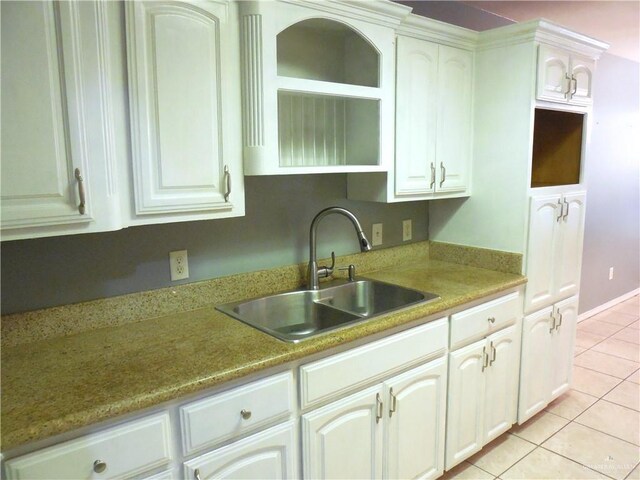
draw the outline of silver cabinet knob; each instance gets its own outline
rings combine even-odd
[[[252,412],[244,409],[240,412],[243,419],[246,420],[250,419],[252,415]]]
[[[489,323],[494,324],[495,322],[495,317],[489,317],[488,319]]]
[[[199,468],[196,468],[194,471],[194,476],[195,480],[201,480],[200,472]]]
[[[93,466],[93,471],[96,473],[102,473],[106,470],[107,466],[106,462],[105,462],[101,460],[95,460]]]

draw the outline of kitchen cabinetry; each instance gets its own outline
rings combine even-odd
[[[311,402],[317,403],[324,399],[339,399],[301,415],[304,478],[437,478],[443,471],[445,407],[446,401],[446,358],[447,320],[441,319],[376,342],[301,367],[301,386],[303,408]],[[421,361],[426,362],[402,374],[388,377],[394,372]],[[360,390],[350,395],[342,395],[360,385]]]
[[[579,289],[585,215],[586,192],[578,191],[561,194],[535,195],[531,197],[529,221],[529,236],[526,272],[528,279],[525,296],[525,312],[530,313],[564,298],[577,294]]]
[[[447,440],[445,465],[448,470],[478,451],[486,444],[509,429],[516,420],[518,385],[518,362],[520,354],[520,327],[519,314],[521,306],[519,295],[514,293],[451,316],[451,352],[449,356],[449,380],[447,414]],[[474,341],[480,335],[482,339]]]
[[[120,228],[116,192],[113,186],[115,170],[111,133],[111,107],[108,101],[110,85],[104,56],[108,49],[104,11],[108,6],[98,3],[41,1],[37,2],[2,2],[2,140],[1,145],[2,209],[1,216],[2,240],[111,230]]]
[[[10,460],[5,463],[5,471],[8,479],[65,479],[94,477],[92,472],[106,479],[137,476],[167,464],[172,458],[170,419],[168,413],[162,413],[115,427]],[[146,448],[138,448],[142,444]]]
[[[130,2],[126,4],[127,52],[129,80],[135,210],[131,223],[159,223],[171,221],[244,216],[244,193],[241,154],[240,86],[237,4],[225,0],[205,3],[183,2],[162,3],[146,2]]]
[[[438,198],[468,195],[469,177],[471,170],[473,62],[473,52],[467,31],[450,27],[448,41],[455,37],[458,46],[450,46],[443,37],[443,44],[434,43],[433,39],[439,32],[434,32],[435,26],[426,19],[410,15],[401,26],[396,41],[396,135],[395,168],[386,174],[353,174],[349,176],[349,198],[389,202]]]
[[[577,318],[578,300],[576,296],[557,303],[525,317],[523,322],[522,353],[518,415],[518,422],[523,423],[540,411],[551,401],[568,390],[572,379],[573,351]]]
[[[582,55],[571,53],[566,50],[542,44],[538,48],[537,99],[546,101],[566,103],[574,105],[590,105],[592,101],[592,80],[595,63],[593,59]]]
[[[245,173],[249,175],[264,175],[389,170],[393,147],[394,77],[393,31],[410,8],[387,2],[369,2],[325,4],[301,1],[285,2],[267,2],[241,1],[241,29],[243,80],[243,138]]]

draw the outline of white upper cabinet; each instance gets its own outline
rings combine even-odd
[[[1,143],[2,211],[2,240],[119,229],[117,212],[111,209],[117,202],[111,202],[117,190],[113,182],[115,172],[109,139],[110,127],[110,107],[107,101],[108,81],[105,70],[104,56],[108,51],[105,34],[104,4],[42,1],[38,2],[19,2],[7,1],[1,3],[2,31],[2,139]]]
[[[330,3],[241,1],[242,82],[243,96],[243,150],[246,175],[264,175],[338,172],[385,171],[390,168],[393,153],[394,71],[394,29],[409,11],[407,7],[385,2]]]
[[[126,10],[134,189],[135,195],[135,216],[131,223],[151,223],[244,215],[244,195],[241,156],[241,142],[239,53],[236,4],[225,1],[199,2],[160,2],[126,2]]]
[[[592,101],[592,78],[595,67],[595,59],[571,53],[565,50],[545,45],[539,45],[538,52],[537,99],[578,105],[590,105]]]

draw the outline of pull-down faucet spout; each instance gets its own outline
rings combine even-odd
[[[329,267],[318,267],[316,255],[317,231],[317,226],[321,219],[328,215],[333,213],[340,214],[348,218],[352,223],[356,231],[361,252],[371,251],[371,246],[363,231],[359,221],[353,213],[344,208],[334,206],[322,210],[315,216],[311,224],[310,231],[310,239],[309,243],[310,247],[310,258],[308,268],[308,289],[313,290],[319,289],[319,278],[329,277],[332,274],[335,263],[335,256],[332,251],[332,265]]]

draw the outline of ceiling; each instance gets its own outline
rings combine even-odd
[[[464,0],[463,3],[517,22],[521,22],[538,18],[545,18],[551,21],[610,44],[609,53],[635,61],[640,63],[640,0],[622,1],[541,1],[516,0],[498,1],[484,1]]]

